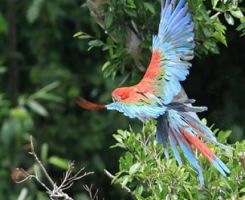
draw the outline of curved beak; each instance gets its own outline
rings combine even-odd
[[[112,98],[113,102],[117,102],[121,100],[120,99],[118,96],[112,96]]]

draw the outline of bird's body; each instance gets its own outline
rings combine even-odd
[[[128,87],[123,87],[115,89],[112,93],[113,102],[104,106],[91,103],[84,100],[80,101],[79,105],[86,109],[96,109],[105,108],[109,110],[116,110],[131,118],[137,118],[142,121],[153,119],[157,119],[157,129],[156,138],[159,143],[164,145],[165,155],[168,159],[168,146],[171,146],[175,157],[179,164],[182,163],[177,144],[183,152],[185,156],[197,171],[202,185],[204,181],[201,168],[198,163],[193,152],[192,145],[222,174],[225,175],[230,172],[226,166],[208,147],[201,139],[217,144],[225,148],[223,144],[219,144],[209,128],[202,124],[199,119],[194,118],[191,113],[204,111],[207,107],[195,107],[190,104],[195,101],[188,99],[180,99],[174,102],[174,98],[181,90],[180,81],[184,81],[189,73],[191,65],[189,61],[194,57],[194,30],[187,4],[184,0],[162,0],[162,9],[158,35],[153,36],[152,57],[149,65],[142,79],[138,84]]]

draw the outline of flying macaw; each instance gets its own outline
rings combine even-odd
[[[168,146],[171,146],[174,156],[179,164],[183,164],[177,146],[178,145],[192,166],[196,169],[201,185],[205,184],[201,168],[193,152],[192,145],[224,176],[228,175],[230,171],[226,165],[213,153],[203,141],[211,142],[220,146],[226,148],[223,144],[219,143],[213,135],[211,130],[201,123],[199,119],[194,117],[193,113],[205,111],[207,107],[195,107],[191,105],[195,101],[191,99],[181,99],[175,100],[174,98],[181,90],[181,86],[180,81],[184,81],[189,73],[189,69],[192,65],[189,61],[193,59],[194,55],[194,30],[191,15],[188,11],[188,4],[183,0],[161,0],[161,16],[158,34],[153,36],[152,43],[152,55],[150,63],[142,79],[138,84],[128,87],[123,87],[115,89],[112,93],[112,98],[113,102],[105,105],[93,103],[81,98],[78,103],[83,109],[94,110],[105,108],[109,110],[116,110],[131,118],[137,118],[143,122],[153,119],[157,119],[157,126],[156,139],[158,143],[163,144],[166,158],[169,158]]]

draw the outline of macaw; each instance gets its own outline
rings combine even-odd
[[[180,166],[182,163],[177,144],[183,152],[186,158],[197,171],[201,185],[205,184],[201,168],[197,160],[193,151],[193,146],[224,176],[228,175],[230,171],[226,165],[209,149],[205,142],[211,142],[225,148],[226,146],[218,142],[213,135],[211,130],[198,119],[193,116],[193,113],[206,111],[207,107],[200,107],[192,106],[193,100],[188,98],[175,100],[174,98],[181,90],[181,86],[180,81],[184,81],[189,73],[189,69],[191,66],[190,60],[194,58],[194,49],[195,45],[194,38],[194,27],[191,15],[188,11],[188,4],[183,0],[161,0],[161,12],[159,29],[158,34],[153,36],[152,43],[152,55],[150,63],[143,77],[138,84],[128,87],[122,87],[115,89],[112,93],[112,98],[113,102],[108,104],[99,104],[93,103],[81,98],[78,103],[82,108],[90,110],[96,110],[105,108],[109,110],[116,110],[131,118],[137,118],[143,122],[153,119],[157,119],[157,124],[156,139],[158,143],[163,144],[165,156],[168,160],[169,156],[169,146],[172,148],[173,154]]]

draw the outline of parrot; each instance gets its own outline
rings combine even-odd
[[[182,88],[181,82],[187,78],[191,64],[190,62],[194,56],[195,41],[194,40],[194,25],[192,20],[192,16],[188,10],[188,3],[184,0],[161,0],[161,8],[160,21],[158,34],[152,36],[152,55],[149,64],[143,77],[137,84],[127,87],[121,87],[117,88],[112,91],[112,102],[108,104],[99,104],[91,102],[81,97],[78,101],[79,106],[88,110],[98,110],[102,109],[115,110],[122,113],[129,118],[136,118],[143,122],[154,119],[157,121],[156,128],[156,139],[159,144],[163,145],[165,158],[169,160],[169,149],[171,148],[174,157],[179,165],[183,164],[180,153],[180,149],[196,171],[201,185],[204,185],[204,178],[202,170],[193,150],[197,150],[224,176],[230,175],[230,171],[226,164],[211,151],[207,145],[207,141],[225,149],[230,147],[218,142],[216,138],[208,127],[201,122],[201,120],[192,114],[195,113],[206,111],[208,107],[198,106],[192,106],[195,100],[187,98],[175,98],[180,92]]]

